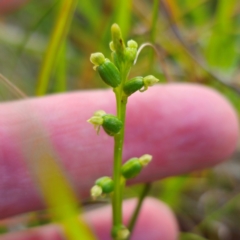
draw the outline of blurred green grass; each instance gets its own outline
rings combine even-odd
[[[182,0],[142,1],[132,0],[76,1],[75,13],[67,15],[66,24],[69,20],[68,32],[64,26],[62,30],[63,35],[56,41],[51,43],[56,47],[54,51],[50,44],[57,26],[60,22],[58,16],[62,1],[55,0],[47,1],[32,0],[22,8],[8,15],[2,17],[0,21],[0,72],[30,96],[35,96],[44,64],[50,69],[45,77],[46,84],[41,94],[105,87],[93,70],[89,58],[91,53],[97,51],[108,52],[110,35],[109,30],[112,23],[117,22],[123,30],[124,37],[128,39],[134,38],[139,44],[150,42],[155,44],[161,57],[160,61],[149,47],[144,49],[140,55],[137,66],[133,68],[131,76],[144,75],[150,71],[163,82],[168,82],[167,72],[173,82],[187,82],[203,84],[216,89],[226,96],[231,102],[239,114],[240,112],[240,73],[239,69],[240,17],[240,2],[236,0]],[[235,169],[239,169],[239,154],[237,153],[231,161],[209,170],[184,176],[174,177],[155,183],[150,194],[168,203],[174,210],[178,218],[181,231],[189,234],[181,234],[181,239],[194,239],[193,234],[198,235],[205,239],[223,240],[240,239],[240,231],[237,225],[240,221],[239,190],[239,183],[240,179]],[[126,196],[136,196],[139,192],[139,186],[127,190]],[[11,96],[0,90],[1,100],[9,100]],[[43,57],[51,53],[52,61],[48,63],[49,58]]]

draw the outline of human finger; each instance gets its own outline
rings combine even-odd
[[[143,240],[147,239],[156,240],[162,239],[167,240],[176,240],[178,233],[178,228],[176,220],[171,211],[165,204],[152,198],[149,198],[144,201],[137,221],[131,239],[134,240]],[[111,229],[111,206],[106,206],[86,213],[84,217],[89,224],[99,240],[106,240],[111,239],[110,235]],[[60,227],[52,224],[48,226],[40,227],[29,230],[22,231],[14,233],[6,234],[0,237],[1,240],[29,240],[34,239],[43,240],[48,239],[55,240],[59,240],[63,239],[63,233]],[[126,225],[130,218],[133,212],[134,208],[136,204],[136,200],[127,200],[123,205],[124,221]]]
[[[102,131],[98,137],[91,125],[85,121],[97,110],[102,109],[109,113],[115,113],[114,94],[108,90],[99,90],[97,91],[85,91],[72,94],[65,94],[4,104],[0,105],[1,116],[0,121],[0,171],[0,216],[4,217],[23,212],[39,209],[43,204],[26,166],[22,149],[25,142],[35,140],[30,131],[25,131],[26,127],[32,124],[34,119],[31,115],[37,114],[40,127],[48,133],[50,142],[62,161],[63,165],[82,199],[89,197],[89,190],[96,179],[104,175],[112,176],[113,139]],[[214,91],[198,85],[178,84],[172,84],[152,88],[145,93],[138,93],[130,97],[128,105],[123,160],[147,153],[153,155],[153,160],[133,182],[148,182],[163,178],[171,175],[175,175],[211,166],[220,162],[229,157],[235,149],[238,135],[238,124],[236,115],[233,109],[225,99]]]

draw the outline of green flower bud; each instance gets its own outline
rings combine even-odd
[[[109,177],[105,176],[103,177],[102,177],[96,180],[95,185],[101,187],[102,191],[102,193],[106,193],[104,194],[110,193],[112,192],[114,188],[114,184],[112,179]]]
[[[122,36],[121,31],[118,25],[116,23],[112,25],[111,30],[112,37],[113,43],[114,48],[117,54],[122,55],[124,54],[125,47]]]
[[[149,86],[152,86],[160,80],[156,78],[152,75],[150,75],[143,78],[144,85],[144,87],[141,91],[140,89],[140,92],[143,92],[147,90]]]
[[[124,92],[127,96],[131,96],[130,95],[144,87],[144,84],[143,77],[139,76],[140,77],[136,77],[132,79],[131,79],[125,83],[123,87]]]
[[[129,179],[134,177],[138,175],[141,171],[143,167],[142,166],[140,163],[138,158],[132,158],[126,162],[122,167],[121,172],[124,177],[124,178]]]
[[[114,226],[112,229],[111,234],[113,239],[120,240],[125,240],[129,237],[130,233],[130,231],[123,225],[117,225],[119,226]]]
[[[105,83],[110,86],[114,88],[118,86],[121,82],[121,79],[119,71],[117,68],[109,59],[105,58],[103,54],[98,52],[96,53],[91,54],[90,59],[90,60],[95,66],[94,65],[94,70],[97,70],[100,76]]]
[[[138,44],[133,40],[129,40],[127,43],[128,47],[126,49],[125,53],[125,57],[129,64],[132,65],[136,57]]]
[[[107,114],[103,116],[103,121],[102,126],[107,134],[111,136],[113,136],[118,133],[122,129],[123,125],[121,121],[115,116],[113,115]]]
[[[108,135],[113,136],[118,133],[121,129],[123,125],[121,121],[115,116],[110,114],[106,114],[106,112],[102,110],[98,110],[100,111],[96,111],[93,116],[89,119],[86,121],[94,125],[94,129],[98,132],[96,133],[99,134],[100,128],[101,125],[105,131]]]
[[[133,40],[129,40],[127,43],[127,45],[130,49],[131,48],[137,49],[138,47],[138,46],[137,42]]]
[[[121,79],[119,71],[117,68],[110,60],[106,59],[105,59],[104,63],[96,67],[96,69],[104,82],[108,85],[114,88],[117,87],[121,83]]]

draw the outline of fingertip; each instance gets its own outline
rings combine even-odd
[[[149,92],[144,95],[136,94],[133,98],[129,100],[128,107],[129,113],[128,113],[126,133],[126,146],[125,157],[130,158],[133,151],[138,156],[145,153],[151,153],[153,156],[153,160],[145,171],[141,175],[141,180],[152,181],[159,178],[204,168],[212,166],[228,158],[234,151],[236,147],[239,133],[237,116],[235,111],[229,102],[220,94],[214,90],[200,85],[186,84],[168,84],[168,85],[152,88]],[[141,126],[133,133],[132,129],[136,128],[136,121],[141,122]],[[147,111],[141,110],[142,109],[147,109]]]
[[[156,240],[162,239],[167,240],[176,240],[178,233],[178,228],[176,220],[173,214],[167,205],[155,199],[151,198],[147,198],[143,203],[142,207],[135,226],[131,239],[134,240],[143,240],[147,239]],[[99,239],[109,240],[111,239],[110,234],[112,221],[111,218],[111,212],[110,205],[102,208],[98,209],[93,212],[86,213],[86,218],[91,224]],[[124,224],[127,225],[131,217],[137,203],[136,199],[132,199],[130,200],[126,200],[123,205]]]

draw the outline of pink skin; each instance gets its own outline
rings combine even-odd
[[[177,240],[177,235],[178,229],[176,221],[172,213],[168,207],[164,204],[154,199],[148,198],[144,202],[140,213],[134,230],[132,234],[132,240],[147,240],[145,239],[157,240],[161,239],[168,240]],[[61,229],[55,225],[50,225],[44,227],[34,228],[34,229],[10,234],[6,234],[0,237],[1,240],[44,240],[48,239],[55,240],[64,240]],[[85,218],[99,239],[106,240],[110,240],[111,214],[111,208],[108,206],[92,211],[85,214]],[[136,203],[136,200],[126,200],[123,207],[124,217],[124,221],[126,225],[130,218]]]
[[[112,171],[113,140],[102,131],[98,137],[92,126],[85,121],[97,110],[102,109],[109,113],[115,113],[114,94],[108,90],[99,90],[53,96],[25,101],[12,102],[0,105],[1,118],[0,119],[0,217],[2,218],[24,212],[36,210],[42,208],[43,204],[27,170],[22,149],[25,144],[35,137],[33,128],[31,131],[31,125],[35,127],[35,122],[41,125],[38,130],[49,132],[49,139],[54,149],[58,154],[73,183],[82,199],[88,197],[89,190],[97,178],[104,175],[111,175]],[[153,160],[149,165],[132,183],[147,182],[215,165],[229,157],[235,149],[238,136],[238,123],[236,115],[229,103],[215,91],[197,85],[181,84],[170,84],[172,85],[159,86],[151,88],[146,93],[138,93],[129,98],[127,117],[127,122],[123,160],[148,153],[153,155]],[[164,212],[163,208],[155,205],[152,218],[159,212]],[[163,221],[164,214],[159,213],[159,222]],[[177,226],[172,219],[170,226]],[[108,217],[104,218],[106,222],[110,221]],[[99,225],[95,222],[96,230]]]

